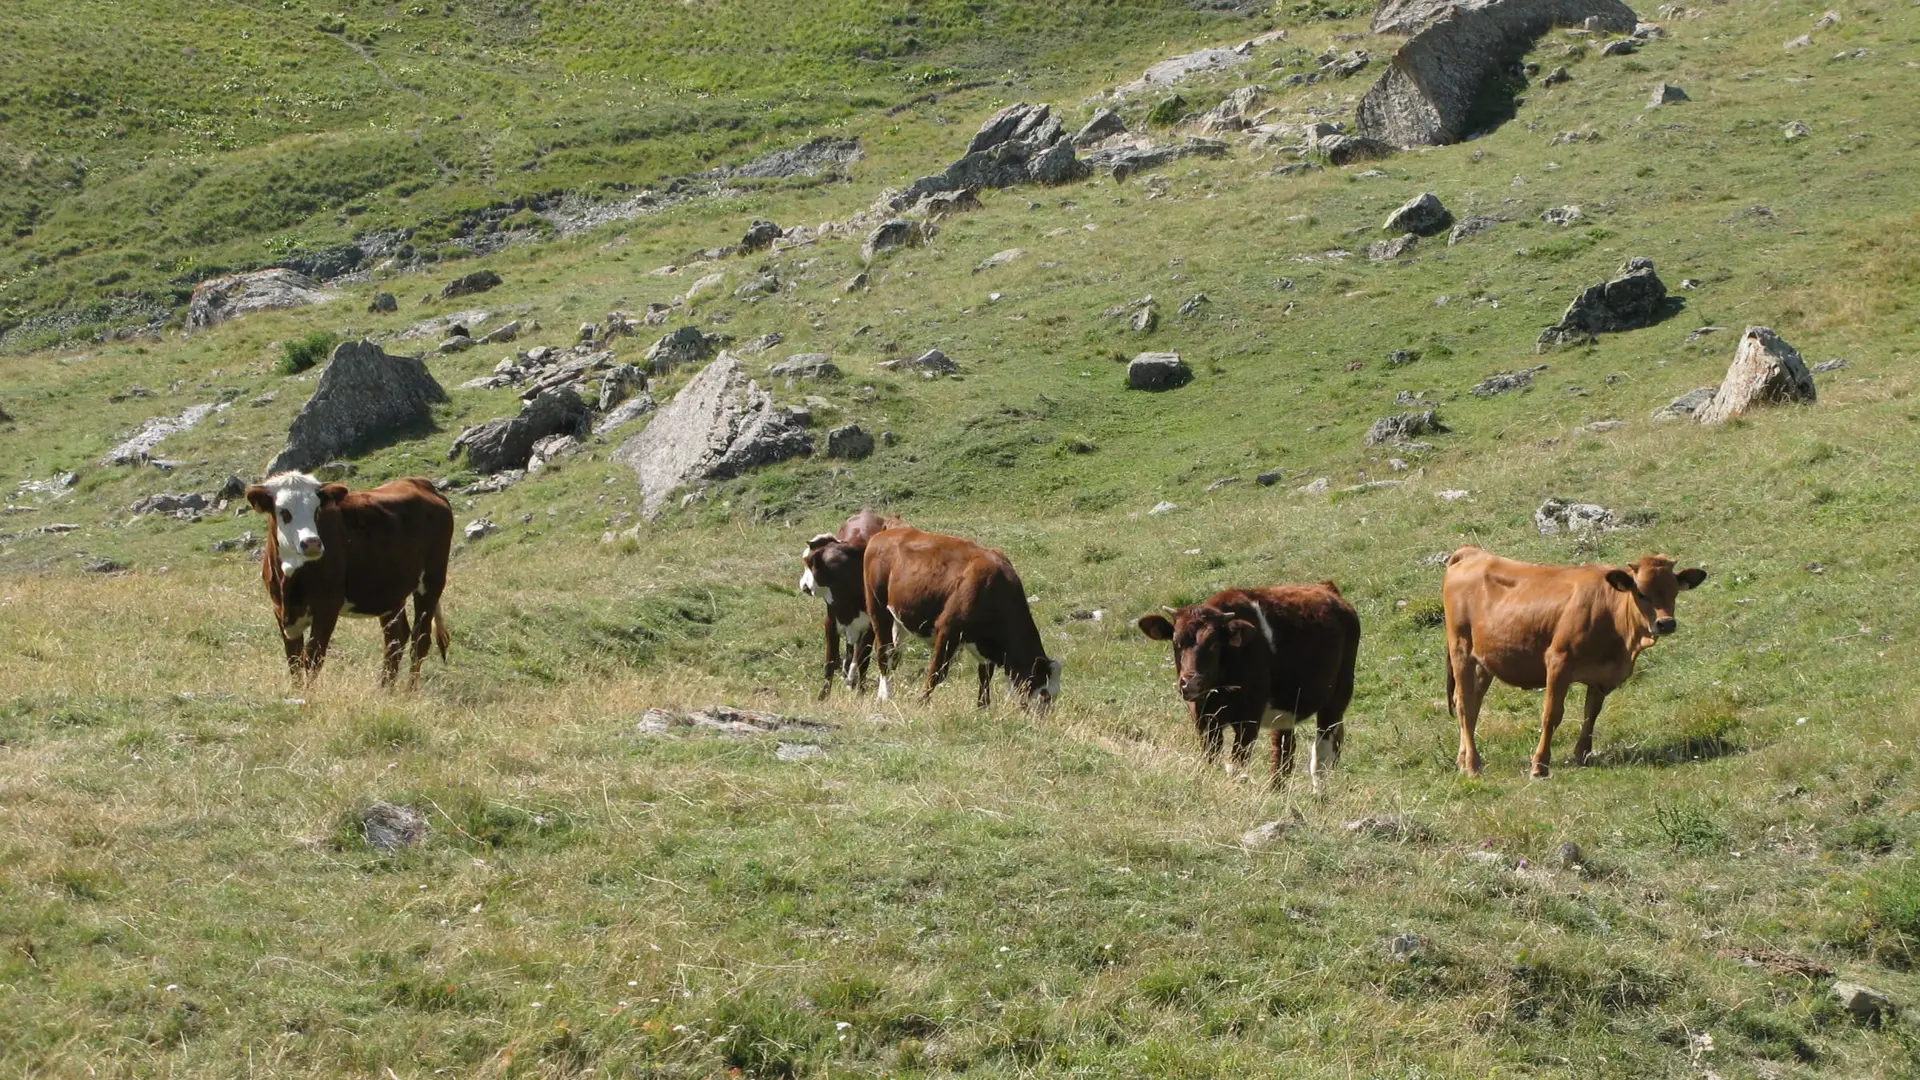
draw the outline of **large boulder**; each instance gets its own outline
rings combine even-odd
[[[1559,322],[1543,331],[1537,342],[1537,351],[1544,352],[1555,345],[1582,344],[1594,340],[1598,334],[1646,327],[1658,321],[1666,311],[1667,289],[1656,274],[1653,261],[1638,256],[1624,264],[1615,279],[1587,288],[1571,302]]]
[[[488,476],[508,469],[527,469],[535,444],[551,436],[564,435],[582,438],[588,434],[591,411],[571,385],[543,392],[524,404],[519,415],[489,421],[466,429],[456,438],[447,455],[451,461],[465,450],[471,469]]]
[[[444,286],[440,295],[442,299],[450,299],[487,291],[501,284],[503,279],[493,270],[479,270],[460,277]]]
[[[449,399],[420,358],[389,355],[369,340],[340,343],[320,377],[316,390],[292,422],[287,446],[269,465],[269,474],[292,470],[305,470],[344,455],[349,449],[431,423],[432,407]]]
[[[1128,389],[1151,391],[1160,391],[1177,388],[1190,382],[1193,376],[1191,369],[1177,353],[1165,352],[1147,352],[1135,356],[1127,366]]]
[[[1374,13],[1369,30],[1376,34],[1414,34],[1439,17],[1457,8],[1471,4],[1474,0],[1381,0]]]
[[[1109,108],[1100,108],[1093,115],[1072,137],[1076,146],[1084,147],[1118,134],[1124,134],[1128,130],[1124,121],[1115,111]]]
[[[662,337],[651,346],[645,356],[645,369],[654,375],[665,374],[677,367],[704,362],[715,354],[721,342],[720,336],[702,332],[697,326],[685,325]]]
[[[1487,0],[1483,3],[1455,5],[1419,30],[1395,52],[1384,75],[1363,98],[1358,108],[1358,135],[1402,148],[1453,143],[1466,137],[1474,100],[1488,76],[1516,59],[1534,40],[1556,26],[1586,25],[1591,29],[1631,34],[1638,22],[1635,13],[1620,0]]]
[[[1074,155],[1074,140],[1065,133],[1062,122],[1048,104],[1021,103],[1009,106],[989,118],[970,141],[967,153],[940,173],[916,179],[903,194],[889,199],[897,210],[919,204],[927,195],[971,188],[1002,188],[1026,183],[1061,184],[1085,176],[1086,167]]]
[[[1761,407],[1777,404],[1815,402],[1816,394],[1813,377],[1798,352],[1767,327],[1755,326],[1747,328],[1725,377],[1711,400],[1694,413],[1694,419],[1703,424],[1719,424]]]
[[[189,329],[206,329],[225,321],[259,311],[290,308],[335,300],[338,294],[323,289],[312,278],[291,269],[275,268],[211,279],[200,283],[195,289],[189,304],[187,322]]]
[[[633,468],[640,482],[643,514],[656,519],[670,494],[686,484],[734,477],[753,467],[812,453],[813,442],[800,415],[777,407],[768,393],[746,378],[739,357],[724,350],[715,361],[692,378],[640,433],[625,441],[610,459]]]

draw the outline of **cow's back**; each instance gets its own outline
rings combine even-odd
[[[1314,585],[1291,585],[1224,593],[1208,602],[1247,618],[1256,606],[1272,639],[1271,682],[1273,707],[1302,717],[1316,712],[1351,688],[1360,637],[1360,622],[1356,611],[1331,582]],[[1261,618],[1249,618],[1259,626]]]
[[[346,558],[333,569],[343,576],[347,603],[362,614],[390,610],[429,579],[444,580],[455,522],[450,504],[427,479],[411,476],[372,488],[350,492],[331,513],[322,513],[322,532],[328,548],[345,552]],[[330,523],[338,538],[324,536]]]
[[[1443,602],[1450,648],[1464,647],[1502,680],[1517,686],[1537,689],[1545,684],[1545,657],[1557,640],[1568,646],[1593,637],[1610,617],[1609,601],[1613,590],[1604,577],[1609,567],[1597,565],[1553,566],[1511,560],[1472,547],[1456,553],[1450,560],[1443,585]]]

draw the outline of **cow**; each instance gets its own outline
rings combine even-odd
[[[1574,682],[1586,685],[1583,725],[1573,751],[1573,764],[1589,764],[1595,722],[1606,697],[1632,674],[1638,654],[1678,628],[1673,609],[1679,592],[1699,586],[1708,575],[1698,567],[1676,571],[1673,558],[1654,553],[1624,567],[1595,564],[1576,566],[1541,565],[1510,560],[1467,545],[1450,555],[1442,585],[1447,649],[1446,704],[1461,724],[1457,766],[1469,776],[1478,776],[1483,764],[1474,738],[1481,703],[1494,678],[1522,689],[1545,689],[1541,737],[1530,767],[1533,778],[1550,776],[1551,739],[1563,716],[1567,693]]]
[[[826,700],[838,673],[851,691],[862,693],[872,647],[871,621],[865,609],[864,552],[871,535],[905,523],[896,517],[883,517],[865,508],[849,518],[837,533],[823,533],[812,538],[802,558],[804,570],[798,586],[801,592],[821,597],[826,607],[825,627],[826,653],[823,683],[817,699]],[[839,652],[843,641],[847,652],[844,660]]]
[[[1136,625],[1148,639],[1172,642],[1179,694],[1187,703],[1207,761],[1217,761],[1226,730],[1234,734],[1231,765],[1243,767],[1263,725],[1272,728],[1272,785],[1277,786],[1293,771],[1296,723],[1310,716],[1316,719],[1316,734],[1309,758],[1309,773],[1315,787],[1337,761],[1344,742],[1344,715],[1351,701],[1361,629],[1357,613],[1333,582],[1222,591],[1200,603],[1141,617]]]
[[[1036,701],[1044,708],[1059,696],[1061,663],[1049,658],[1030,610],[1022,581],[1004,553],[963,539],[904,527],[884,529],[869,539],[864,558],[865,598],[878,651],[879,699],[891,699],[890,673],[898,661],[898,648],[906,632],[932,639],[932,655],[922,696],[923,703],[946,676],[955,652],[963,643],[976,655],[979,677],[978,706],[990,705],[990,683],[995,666],[1004,670],[1023,707]]]
[[[341,615],[379,618],[385,638],[382,686],[394,683],[409,635],[412,639],[411,685],[416,686],[431,634],[444,663],[450,637],[438,607],[446,582],[454,518],[450,505],[428,479],[413,476],[359,492],[297,472],[284,472],[248,489],[245,496],[254,509],[271,517],[261,572],[281,632],[288,666],[296,684],[313,681],[322,666],[336,622]],[[412,596],[414,616],[409,628],[405,604]]]

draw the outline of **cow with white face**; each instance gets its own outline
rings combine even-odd
[[[341,615],[379,618],[386,641],[382,684],[392,684],[410,636],[413,647],[411,676],[415,683],[432,637],[444,661],[449,638],[438,607],[446,582],[453,527],[452,508],[428,480],[414,476],[360,492],[302,473],[282,473],[248,489],[245,497],[255,510],[272,517],[261,574],[274,608],[290,670],[297,681],[310,681],[322,666],[334,626]],[[415,615],[410,626],[405,605],[411,596]]]
[[[850,690],[861,693],[873,645],[870,620],[865,609],[864,554],[869,537],[882,530],[904,524],[899,518],[884,518],[865,508],[850,517],[836,534],[821,534],[810,540],[802,558],[804,571],[799,583],[800,592],[819,597],[826,605],[826,655],[823,684],[818,696],[823,700],[830,694],[836,675],[843,679]]]

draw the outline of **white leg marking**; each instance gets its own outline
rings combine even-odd
[[[890,700],[890,685],[888,677],[883,673],[879,679],[877,694],[877,699],[884,702]]]

